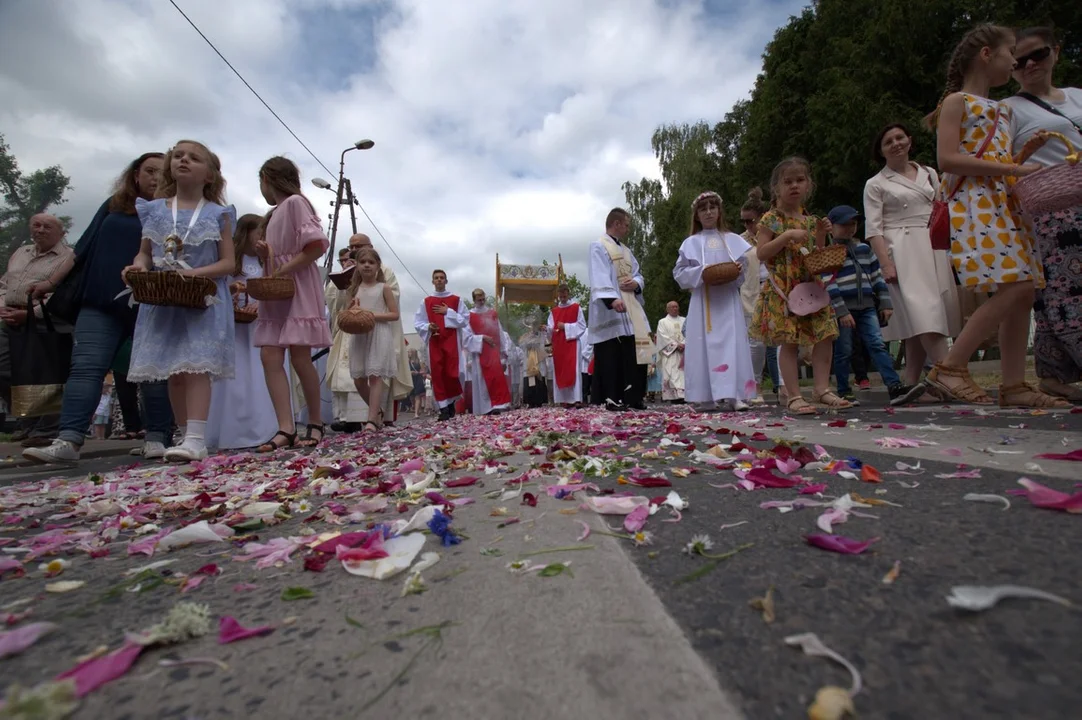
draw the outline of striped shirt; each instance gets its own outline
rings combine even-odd
[[[47,281],[64,262],[73,256],[73,250],[63,242],[59,242],[50,249],[39,254],[37,247],[33,244],[21,246],[10,257],[7,271],[0,280],[0,306],[25,308],[30,287],[38,282]]]

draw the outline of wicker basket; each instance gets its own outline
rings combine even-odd
[[[274,277],[274,256],[268,245],[268,254],[266,262],[267,277],[247,279],[247,293],[253,299],[260,301],[289,300],[295,295],[295,284],[292,277]]]
[[[844,264],[847,254],[845,245],[830,245],[810,251],[803,258],[805,268],[810,275],[817,275],[834,273],[841,269]]]
[[[258,316],[258,306],[254,304],[250,304],[247,292],[243,292],[243,302],[238,304],[236,298],[234,301],[234,322],[240,324],[249,324],[255,321]]]
[[[367,333],[374,329],[375,325],[375,318],[372,312],[358,307],[354,307],[341,311],[337,317],[337,326],[345,333],[354,335]]]
[[[153,271],[129,272],[126,279],[132,290],[132,296],[137,303],[149,305],[165,306],[204,310],[207,308],[206,296],[214,296],[218,293],[216,284],[210,278],[181,276],[177,271]]]
[[[723,262],[706,266],[703,270],[702,276],[704,284],[711,286],[726,284],[736,280],[739,276],[741,268],[740,264],[735,262]]]
[[[1053,212],[1059,212],[1082,206],[1082,165],[1079,153],[1063,134],[1047,131],[1046,135],[1059,139],[1066,145],[1068,153],[1064,164],[1047,167],[1017,180],[1013,187],[1013,193],[1021,208],[1027,215],[1035,216]],[[1018,162],[1023,163],[1029,155],[1020,155]]]

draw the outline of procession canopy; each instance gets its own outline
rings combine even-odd
[[[550,306],[555,303],[558,285],[564,280],[562,258],[559,254],[556,264],[523,265],[519,264],[501,264],[498,253],[496,259],[496,278],[495,289],[496,299],[505,303],[524,303]]]

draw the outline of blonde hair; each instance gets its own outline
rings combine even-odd
[[[982,49],[986,47],[997,50],[1004,42],[1014,38],[1014,31],[1007,27],[986,23],[977,26],[965,34],[951,54],[947,67],[945,88],[935,109],[923,119],[927,129],[935,130],[943,103],[948,96],[962,89],[966,75]]]
[[[382,261],[377,251],[371,246],[360,246],[355,252],[354,259],[356,263],[352,277],[348,295],[354,296],[362,281],[359,265],[360,261],[363,257],[371,258],[375,262],[377,269],[376,282],[385,282],[385,276],[382,269]]]
[[[171,172],[171,163],[176,147],[182,144],[194,146],[204,153],[208,168],[211,170],[211,175],[203,189],[203,197],[208,201],[224,205],[224,193],[226,182],[221,172],[221,164],[219,158],[205,145],[197,141],[181,139],[164,155],[161,177],[155,193],[157,198],[169,198],[175,196],[177,192],[176,181]]]
[[[777,208],[777,201],[780,194],[778,190],[779,185],[785,173],[792,168],[799,168],[803,170],[809,182],[809,189],[806,197],[801,199],[801,204],[805,203],[814,191],[815,187],[810,164],[806,159],[798,156],[791,156],[782,160],[774,167],[770,178],[771,208]]]
[[[723,203],[720,195],[711,191],[701,193],[692,204],[691,227],[689,235],[695,235],[703,230],[702,224],[698,217],[699,210],[711,204],[718,206],[718,217],[717,224],[715,229],[720,232],[726,232],[728,229],[723,214]]]

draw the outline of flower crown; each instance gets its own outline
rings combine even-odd
[[[700,202],[708,198],[715,198],[720,206],[724,204],[719,194],[713,191],[705,191],[698,196],[692,203],[691,206],[693,210],[697,207]]]

